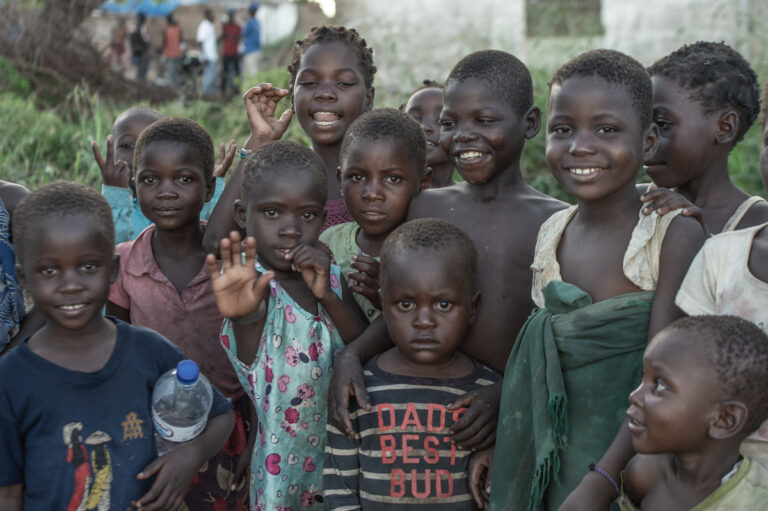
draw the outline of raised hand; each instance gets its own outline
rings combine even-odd
[[[92,141],[91,145],[94,157],[100,169],[104,185],[127,188],[129,187],[130,171],[128,163],[123,160],[114,161],[114,141],[111,134],[107,136],[106,159],[102,157],[96,141]]]
[[[262,303],[268,290],[269,283],[274,277],[274,272],[267,272],[261,275],[255,270],[256,252],[256,241],[252,236],[245,239],[245,258],[243,259],[240,233],[232,231],[229,237],[221,240],[220,249],[223,270],[219,272],[214,254],[209,254],[206,258],[206,268],[211,276],[213,290],[219,310],[222,316],[235,319],[244,317],[257,311]]]
[[[350,265],[358,272],[348,274],[348,286],[351,291],[362,295],[369,300],[374,307],[381,310],[381,305],[379,293],[379,263],[374,258],[361,254],[353,256],[353,263]]]
[[[213,173],[213,177],[224,177],[231,166],[233,161],[236,149],[236,141],[231,139],[226,150],[224,143],[220,144],[220,152]]]
[[[316,299],[321,301],[329,297],[332,292],[330,284],[330,257],[327,250],[305,244],[299,244],[290,250],[286,255],[286,259],[290,260],[294,271],[300,272],[305,283],[309,287]]]
[[[242,95],[250,127],[250,136],[245,146],[248,149],[252,149],[270,141],[279,140],[286,130],[292,116],[292,109],[288,109],[278,118],[274,118],[277,105],[281,99],[289,94],[289,90],[273,87],[272,83],[264,83],[251,88]]]

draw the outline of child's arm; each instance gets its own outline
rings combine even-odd
[[[218,308],[222,316],[230,318],[237,341],[238,357],[242,361],[249,363],[254,359],[262,329],[265,316],[267,296],[270,282],[274,276],[273,271],[259,275],[255,268],[256,254],[256,241],[252,236],[245,239],[245,258],[242,258],[240,233],[233,231],[228,238],[222,239],[220,245],[222,260],[222,271],[219,272],[214,254],[209,254],[206,258],[206,268],[211,276],[213,290]]]
[[[23,485],[22,483],[10,486],[0,486],[0,511],[21,511],[23,503]]]
[[[466,407],[466,413],[451,427],[452,439],[460,448],[478,450],[487,448],[495,444],[496,430],[502,390],[502,380],[493,384],[481,387],[462,395],[448,406],[449,411]]]
[[[478,508],[483,509],[488,509],[490,500],[490,483],[492,479],[493,472],[494,446],[472,454],[469,461],[468,472],[468,488]]]
[[[195,475],[203,464],[213,456],[223,447],[231,432],[234,425],[234,417],[231,410],[211,419],[207,422],[205,430],[196,438],[187,444],[156,459],[146,467],[137,475],[137,479],[146,479],[156,476],[151,488],[137,503],[139,509],[146,510],[154,510],[177,509],[183,500]]]
[[[322,306],[326,309],[344,341],[348,343],[357,338],[367,327],[368,323],[363,313],[344,283],[343,278],[337,285],[341,286],[342,292],[341,298],[333,291],[332,286],[330,268],[330,256],[326,250],[301,243],[289,251],[285,257],[291,261],[293,269],[300,272],[304,281]]]
[[[275,88],[270,84],[261,84],[250,89],[244,94],[243,99],[250,127],[250,135],[244,146],[245,150],[252,150],[270,141],[279,139],[288,127],[292,114],[292,110],[288,109],[278,118],[274,117],[277,103],[288,94],[288,90]],[[218,241],[228,236],[231,231],[240,231],[234,219],[234,203],[239,198],[242,185],[244,160],[240,158],[237,166],[208,218],[208,223],[203,239],[203,246],[209,253],[218,254]]]

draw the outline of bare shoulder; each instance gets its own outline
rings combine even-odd
[[[19,202],[31,192],[25,187],[21,185],[4,181],[0,181],[0,198],[8,210],[11,214]]]
[[[663,454],[652,455],[636,454],[630,461],[625,468],[622,476],[623,488],[627,496],[636,504],[640,504],[656,485],[663,481],[665,471],[670,463],[670,456]]]
[[[706,236],[700,224],[695,218],[678,215],[671,222],[665,235],[662,247],[662,259],[668,254],[690,255],[689,260],[696,254],[705,241]]]
[[[527,186],[525,191],[517,196],[516,201],[533,212],[538,214],[542,221],[548,218],[557,211],[567,208],[570,205],[566,203],[547,195],[529,186]]]
[[[768,222],[768,202],[760,201],[751,206],[737,226],[738,229],[742,229],[762,224]]]
[[[462,189],[463,183],[441,188],[424,190],[417,194],[411,201],[409,206],[408,219],[428,217],[442,217],[441,211],[442,211],[462,201],[466,194]]]

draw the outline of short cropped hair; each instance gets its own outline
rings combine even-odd
[[[115,243],[115,232],[111,208],[106,199],[94,189],[79,183],[59,181],[45,185],[33,191],[19,203],[14,211],[12,227],[14,244],[20,263],[26,256],[26,249],[29,242],[28,236],[34,226],[45,223],[47,218],[71,215],[85,215],[94,219],[101,233],[112,247]]]
[[[340,160],[343,169],[348,153],[362,141],[372,141],[385,139],[399,142],[401,146],[407,153],[408,158],[419,171],[419,176],[423,175],[426,170],[426,139],[420,125],[409,115],[399,110],[388,108],[382,108],[367,112],[355,119],[346,132],[340,150]]]
[[[739,127],[735,144],[740,141],[756,119],[760,110],[759,97],[759,86],[755,72],[741,54],[723,42],[701,42],[685,45],[654,63],[648,70],[651,76],[658,75],[669,79],[690,93],[690,98],[699,103],[707,114],[719,109],[732,108],[739,114]]]
[[[147,149],[151,144],[159,142],[173,142],[182,143],[188,146],[190,151],[194,153],[203,169],[205,179],[210,180],[213,176],[215,152],[212,139],[206,130],[193,120],[184,118],[164,118],[153,123],[140,134],[135,147],[133,169],[138,172],[140,163],[143,159]]]
[[[350,46],[356,53],[358,57],[357,65],[362,73],[366,90],[373,86],[374,76],[377,70],[373,60],[373,49],[368,47],[366,41],[359,34],[356,29],[341,26],[327,25],[329,26],[312,27],[307,35],[302,40],[297,40],[293,48],[291,61],[287,68],[290,75],[290,89],[292,92],[300,65],[301,57],[314,44],[339,42]]]
[[[519,59],[508,53],[497,50],[484,50],[469,54],[460,60],[451,71],[445,84],[446,88],[454,82],[459,82],[471,79],[475,79],[485,83],[494,94],[513,107],[519,115],[523,115],[533,104],[533,87],[532,78],[528,69]]]
[[[749,421],[746,428],[747,432],[757,430],[768,417],[768,335],[750,321],[734,316],[724,316],[704,315],[682,318],[673,323],[665,330],[683,332],[689,336],[694,337],[707,348],[701,351],[709,357],[710,368],[717,376],[718,383],[727,399],[732,399],[744,402],[749,411]]]
[[[381,288],[384,288],[388,280],[388,267],[396,256],[404,252],[439,251],[458,258],[462,271],[457,275],[446,276],[446,278],[465,278],[471,289],[476,290],[477,286],[477,253],[474,243],[467,233],[453,223],[441,219],[431,218],[420,218],[402,224],[389,234],[384,243],[381,250],[380,281]]]
[[[404,111],[407,104],[411,97],[417,93],[423,90],[432,88],[437,89],[441,91],[444,90],[445,85],[430,79],[426,79],[422,81],[422,85],[417,88],[407,97],[406,102],[401,104],[398,108],[402,111]]]
[[[569,78],[576,77],[597,77],[603,79],[609,83],[618,85],[624,88],[629,96],[633,107],[636,109],[643,130],[647,129],[652,121],[652,84],[648,73],[639,61],[619,51],[604,49],[599,49],[583,53],[567,62],[556,71],[549,84],[550,93],[553,85],[560,85]]]
[[[115,120],[112,127],[112,134],[114,134],[115,127],[117,126],[128,118],[133,117],[145,118],[148,119],[152,122],[163,118],[164,116],[158,111],[149,107],[143,106],[133,106],[122,112]]]
[[[289,172],[309,175],[322,195],[324,203],[327,199],[328,183],[324,163],[317,154],[307,147],[292,141],[274,141],[263,145],[252,151],[245,162],[241,198],[247,202],[251,196],[259,191],[259,183]]]
[[[761,130],[764,130],[766,125],[768,113],[768,80],[768,78],[763,86],[763,91],[761,99],[761,103],[760,124]]]

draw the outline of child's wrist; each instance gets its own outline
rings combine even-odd
[[[228,318],[232,323],[239,326],[242,325],[246,325],[256,323],[260,321],[265,317],[266,307],[260,305],[256,310],[251,313],[244,316],[232,317]]]

